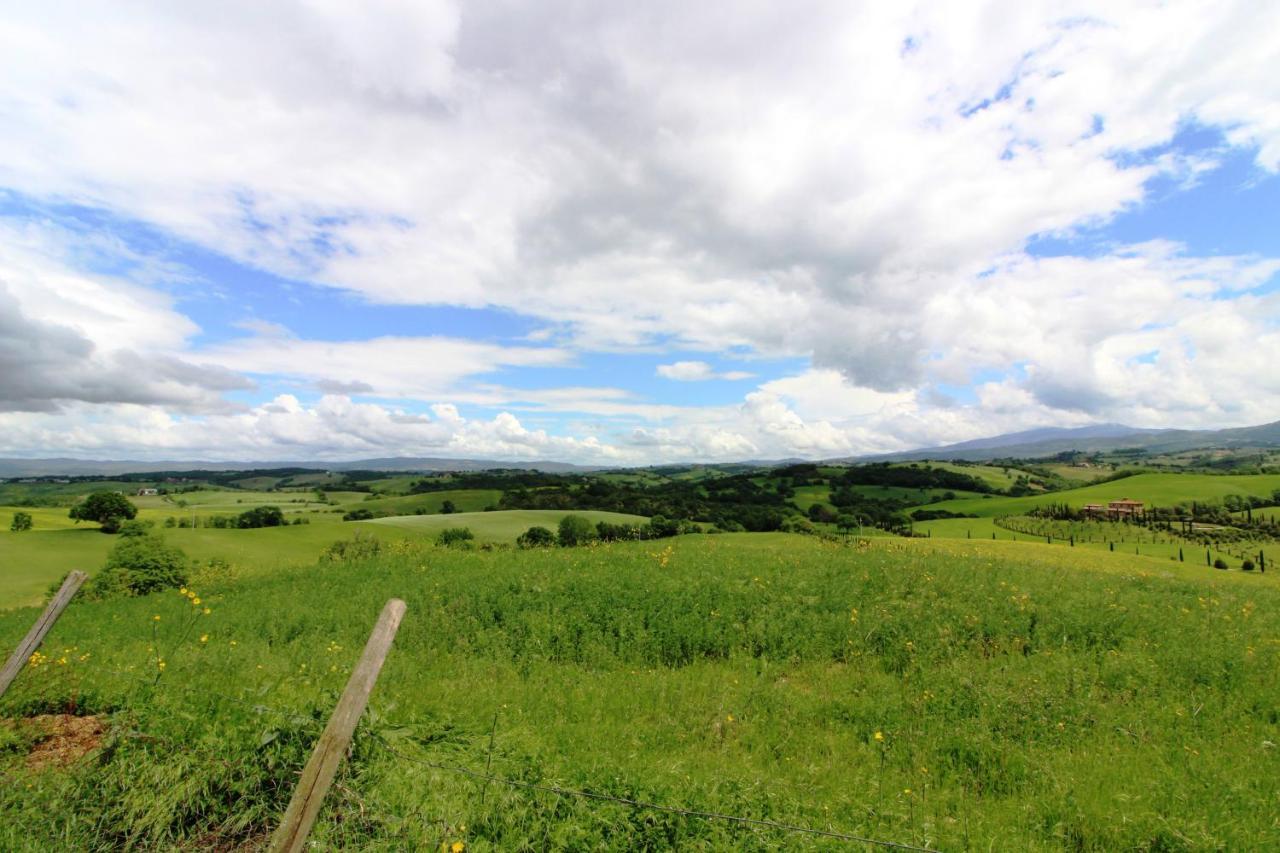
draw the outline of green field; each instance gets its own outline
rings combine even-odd
[[[510,511],[461,513],[446,515],[398,516],[357,523],[362,527],[384,527],[410,531],[431,536],[446,528],[467,527],[482,541],[514,543],[517,537],[533,526],[541,526],[555,531],[561,519],[570,514],[585,517],[594,524],[602,521],[614,524],[640,525],[648,521],[646,517],[617,513],[586,510],[514,510]]]
[[[1182,502],[1219,500],[1229,495],[1269,496],[1280,487],[1280,475],[1141,474],[1115,481],[1076,489],[1018,498],[998,497],[987,499],[966,499],[942,502],[929,507],[960,513],[971,513],[981,516],[1024,515],[1033,508],[1054,504],[1064,504],[1077,508],[1089,503],[1101,503],[1126,498],[1143,501],[1150,505],[1166,507]]]
[[[233,564],[239,572],[259,573],[282,567],[313,563],[330,544],[362,532],[387,540],[432,538],[446,527],[469,527],[479,541],[513,543],[518,535],[536,524],[554,529],[567,511],[519,511],[392,517],[370,522],[342,522],[340,515],[331,513],[308,516],[309,524],[250,530],[202,528],[159,529],[166,539],[199,563],[217,559]],[[0,507],[0,522],[6,522],[0,532],[0,609],[33,604],[41,599],[50,585],[72,569],[95,572],[119,537],[102,534],[93,523],[74,527],[63,509],[32,509],[36,529],[23,533],[8,532],[9,509]],[[596,522],[643,524],[647,518],[606,512],[582,511],[576,513]],[[139,516],[159,522],[165,513],[144,511]],[[220,505],[216,500],[197,511],[206,512]],[[254,504],[235,504],[246,509]]]
[[[461,841],[469,851],[555,849],[838,849],[830,840],[475,780],[452,769],[490,770],[498,777],[951,850],[1277,849],[1280,727],[1280,592],[1273,577],[1215,572],[1142,557],[1011,542],[885,539],[857,548],[786,535],[744,534],[542,551],[461,552],[411,545],[373,562],[306,566],[196,587],[212,615],[198,616],[177,593],[72,606],[46,642],[47,662],[22,674],[0,709],[8,717],[68,708],[102,715],[111,748],[65,769],[26,769],[32,735],[0,728],[0,848],[10,850],[139,848],[228,849],[265,840],[381,605],[393,595],[409,607],[356,742],[312,836],[321,849],[435,849]],[[34,610],[0,613],[0,645],[10,645],[28,628]],[[178,636],[187,617],[198,621],[186,640]],[[156,648],[167,664],[157,681]]]

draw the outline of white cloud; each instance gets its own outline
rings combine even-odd
[[[267,320],[245,320],[249,337],[206,347],[176,298],[193,285],[188,272],[138,255],[104,232],[63,232],[46,222],[0,226],[0,280],[7,295],[0,350],[11,383],[0,390],[7,409],[67,409],[62,433],[48,414],[11,413],[12,447],[172,447],[182,433],[275,453],[290,447],[357,453],[392,442],[457,450],[661,458],[838,454],[968,438],[1006,428],[1107,419],[1146,425],[1222,426],[1275,418],[1278,298],[1257,289],[1278,270],[1271,258],[1193,256],[1165,242],[1115,248],[1097,257],[1032,258],[1023,252],[1030,236],[1096,225],[1143,203],[1151,176],[1202,181],[1224,152],[1161,150],[1188,123],[1214,126],[1271,174],[1280,169],[1280,6],[1247,2],[1085,2],[739,5],[384,2],[348,7],[336,2],[98,7],[52,1],[15,7],[0,22],[0,49],[9,61],[0,86],[0,185],[41,203],[86,205],[264,269],[390,304],[497,306],[540,321],[527,346],[405,335],[341,341],[309,340]],[[732,351],[734,355],[808,358],[811,370],[762,384],[737,406],[692,408],[656,403],[619,388],[513,388],[487,375],[502,368],[570,366],[592,351]],[[613,442],[559,438],[505,419],[466,421],[453,406],[470,403],[511,410],[589,414],[617,431]],[[230,414],[224,393],[271,376],[332,395],[310,405],[288,400]],[[679,381],[749,378],[696,360],[661,364],[657,375]],[[346,398],[351,394],[435,404],[431,420]],[[947,405],[933,385],[966,385],[987,375],[972,404]],[[333,426],[340,416],[376,437],[366,439]]]
[[[716,372],[708,362],[690,360],[658,365],[656,369],[656,375],[675,381],[705,381],[716,379],[735,381],[751,378],[753,374],[743,371],[732,371]]]

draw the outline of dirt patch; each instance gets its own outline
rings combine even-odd
[[[21,721],[20,729],[33,739],[34,743],[27,755],[25,763],[29,769],[38,770],[54,767],[64,767],[80,759],[100,746],[105,728],[103,722],[96,716],[76,716],[61,714],[34,716]]]

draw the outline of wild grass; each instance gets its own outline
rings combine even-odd
[[[1280,595],[1272,576],[1209,572],[1142,557],[1012,542],[883,539],[857,548],[784,535],[728,535],[535,552],[455,552],[406,544],[370,563],[320,565],[197,587],[211,611],[193,635],[170,651],[190,602],[175,593],[103,603],[74,602],[44,649],[69,660],[25,672],[0,709],[9,716],[68,707],[108,714],[114,739],[96,758],[61,771],[25,771],[19,746],[0,758],[0,848],[223,847],[262,837],[277,818],[316,732],[387,597],[404,597],[409,608],[354,748],[313,836],[325,849],[433,849],[462,840],[469,850],[596,849],[826,849],[830,842],[478,782],[419,762],[492,769],[501,776],[958,850],[1268,849],[1278,846]],[[0,645],[13,644],[35,615],[29,610],[0,614]],[[168,667],[154,687],[156,645],[164,648]]]

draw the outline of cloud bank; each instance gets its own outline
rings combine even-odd
[[[543,330],[524,342],[396,333],[341,340],[299,337],[258,322],[240,338],[206,343],[182,299],[207,283],[101,230],[72,230],[55,215],[17,215],[0,228],[0,452],[136,452],[168,446],[171,425],[214,446],[272,455],[291,447],[329,455],[395,448],[581,459],[833,455],[968,438],[1001,429],[1113,419],[1143,426],[1226,426],[1280,418],[1275,246],[1259,245],[1251,254],[1197,251],[1174,240],[1115,241],[1085,251],[1071,240],[1151,203],[1155,182],[1192,188],[1242,152],[1262,182],[1280,170],[1280,8],[1250,2],[805,4],[511,4],[424,2],[317,3],[97,7],[55,2],[15,7],[0,25],[0,48],[10,60],[0,83],[0,187],[47,210],[87,209],[217,253],[238,264],[387,306],[458,306],[515,313]],[[652,390],[581,384],[570,373],[596,356],[650,353],[664,360],[646,373],[678,382],[761,379],[732,404],[674,404]],[[711,367],[725,353],[737,359],[799,359],[808,366],[785,377]],[[433,403],[504,410],[478,420],[415,419]],[[522,370],[565,370],[561,386],[496,380]],[[1032,251],[1035,237],[1060,239],[1067,248],[1052,258]],[[266,403],[253,389],[287,387],[295,403]],[[541,430],[518,425],[551,412],[574,414]],[[1193,128],[1210,134],[1210,144],[1177,144]]]

